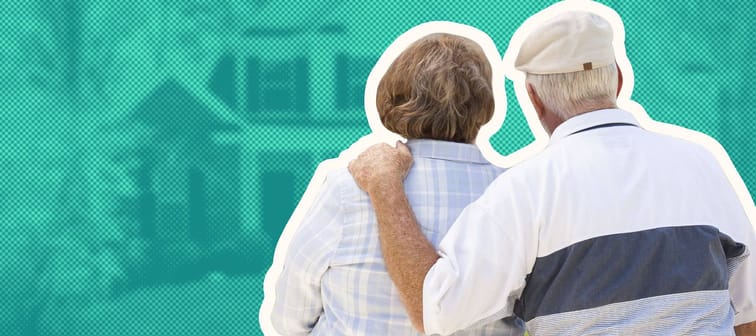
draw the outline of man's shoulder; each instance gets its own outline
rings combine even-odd
[[[545,148],[530,158],[520,162],[509,168],[499,168],[497,180],[513,178],[520,178],[542,176],[542,172],[554,161],[554,156],[556,152],[552,146]]]
[[[700,143],[691,140],[687,138],[662,133],[646,132],[650,146],[654,148],[654,150],[662,152],[671,159],[680,160],[689,160],[699,164],[703,163],[712,164],[718,167],[717,160],[713,152]]]

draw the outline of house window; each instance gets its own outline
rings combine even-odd
[[[254,119],[290,120],[307,119],[309,106],[309,94],[308,81],[309,71],[307,58],[301,58],[282,60],[265,60],[255,57],[249,57],[246,62],[247,106],[247,113]]]
[[[353,56],[345,54],[339,54],[336,58],[336,66],[335,70],[336,78],[336,107],[340,109],[362,109],[364,105],[364,91],[368,76],[376,60],[374,57],[367,57]]]

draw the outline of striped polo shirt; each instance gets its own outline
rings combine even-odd
[[[747,250],[756,246],[754,231],[736,194],[715,158],[703,148],[694,143],[641,129],[630,113],[617,109],[590,112],[567,120],[555,130],[548,148],[536,157],[509,170],[494,181],[481,198],[465,209],[439,245],[440,258],[426,276],[423,290],[425,331],[429,333],[447,334],[464,327],[515,313],[523,319],[531,335],[731,335],[735,325],[756,320],[756,263]]]

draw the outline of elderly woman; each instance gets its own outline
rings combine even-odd
[[[492,118],[494,110],[491,67],[481,47],[469,39],[449,34],[431,34],[413,43],[396,58],[379,84],[376,103],[381,120],[386,128],[408,139],[414,162],[405,182],[408,199],[427,238],[437,246],[463,208],[481,195],[486,188],[502,171],[486,160],[474,142],[480,128]],[[416,335],[397,291],[387,273],[381,252],[375,214],[367,194],[358,188],[348,171],[344,168],[330,173],[318,197],[290,243],[282,274],[278,280],[272,321],[277,331],[285,335]],[[458,335],[497,335],[522,334],[523,330],[510,319],[491,321],[482,321],[470,329],[459,331]]]

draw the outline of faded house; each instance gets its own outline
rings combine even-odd
[[[349,5],[336,1],[319,1],[300,6],[292,6],[287,22],[276,21],[276,2],[267,5],[243,31],[234,44],[218,61],[207,83],[207,89],[242,120],[244,129],[240,139],[243,144],[243,195],[242,213],[249,230],[254,231],[254,226],[261,224],[264,231],[272,240],[277,239],[319,162],[334,157],[360,136],[369,133],[364,107],[364,86],[368,75],[379,55],[372,51],[366,51],[348,42],[350,28],[338,14],[338,10]]]
[[[200,58],[163,55],[158,47],[152,48],[156,54],[133,55],[127,51],[150,42],[150,37],[160,33],[160,25],[135,33],[130,42],[118,48],[123,51],[124,73],[137,71],[146,63],[153,68],[113,90],[119,111],[112,130],[142,129],[142,135],[123,141],[128,147],[111,159],[126,178],[114,204],[104,204],[96,194],[92,198],[101,208],[95,222],[113,212],[118,218],[112,236],[138,237],[127,249],[154,264],[141,271],[147,279],[166,265],[175,265],[178,279],[192,279],[212,272],[255,273],[269,267],[274,245],[320,161],[336,157],[353,142],[370,131],[365,114],[364,90],[368,75],[383,50],[399,34],[413,25],[445,14],[431,1],[419,0],[400,6],[386,6],[335,1],[316,1],[293,5],[283,1],[268,1],[261,3],[223,39],[222,46]],[[419,12],[413,20],[389,20],[376,27],[375,15],[388,18],[402,15],[406,9]],[[173,276],[143,280],[148,282],[173,281]]]
[[[101,213],[113,213],[117,239],[138,241],[137,252],[147,265],[135,266],[142,275],[133,285],[196,279],[210,272],[246,273],[264,270],[269,264],[274,244],[320,161],[335,157],[353,141],[369,132],[364,110],[364,87],[366,79],[378,55],[361,50],[347,43],[349,26],[325,19],[308,22],[304,25],[287,25],[271,20],[256,21],[244,30],[217,59],[206,79],[200,83],[172,76],[158,81],[127,109],[110,129],[114,132],[140,134],[126,137],[123,148],[114,151],[109,159],[125,178],[112,204],[103,204]],[[313,11],[332,9],[328,3],[300,7],[301,16]]]
[[[145,238],[165,241],[188,239],[200,245],[205,245],[223,240],[238,234],[241,228],[241,219],[238,208],[240,201],[240,172],[237,165],[240,160],[240,147],[238,143],[221,143],[213,140],[214,134],[240,132],[240,127],[217,117],[212,110],[176,81],[168,80],[151,92],[127,117],[127,121],[139,122],[153,129],[154,134],[141,153],[144,164],[142,174],[150,176],[141,182],[148,192],[142,195],[143,221],[139,231]]]
[[[207,259],[220,250],[237,244],[242,232],[241,201],[241,144],[233,141],[218,141],[217,137],[241,132],[241,127],[233,122],[223,118],[223,114],[206,94],[198,93],[177,80],[168,79],[159,84],[131,109],[118,123],[124,132],[138,128],[146,135],[133,139],[124,147],[114,151],[112,158],[119,165],[125,165],[130,192],[122,192],[115,198],[112,213],[121,218],[119,231],[125,240],[136,239],[145,243],[151,264],[146,271],[150,278],[141,281],[152,282],[189,280],[214,270]]]

